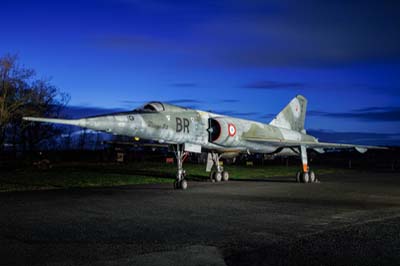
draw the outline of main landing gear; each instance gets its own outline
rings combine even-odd
[[[302,171],[298,171],[296,175],[296,181],[299,183],[314,183],[319,182],[314,172],[309,169],[308,164],[307,154],[306,147],[304,146],[300,146],[301,155],[302,165]]]
[[[174,182],[174,189],[179,189],[186,190],[188,186],[188,184],[186,180],[185,179],[186,175],[186,171],[183,168],[183,163],[187,157],[189,153],[184,151],[184,145],[177,144],[177,148],[174,152],[177,160],[177,164],[178,168],[176,176],[176,180]]]
[[[315,175],[314,171],[311,170],[310,172],[310,170],[306,172],[302,171],[298,171],[296,174],[296,181],[299,183],[314,183],[319,182]]]
[[[206,171],[211,171],[210,174],[210,180],[213,182],[229,181],[229,174],[226,170],[225,172],[223,168],[220,164],[220,161],[219,161],[221,157],[222,156],[216,153],[209,153],[208,156],[207,167]]]

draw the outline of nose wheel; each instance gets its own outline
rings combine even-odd
[[[174,189],[180,189],[185,190],[188,188],[188,184],[185,178],[186,176],[186,172],[183,168],[183,163],[187,157],[189,152],[185,152],[183,149],[183,145],[177,144],[177,149],[175,150],[175,154],[177,161],[177,166],[178,168],[176,176],[176,180],[175,180],[173,185]]]
[[[179,189],[186,190],[188,186],[188,184],[186,180],[184,179],[180,181],[177,181],[179,180],[174,181],[174,189]]]

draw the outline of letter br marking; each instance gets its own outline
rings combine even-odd
[[[183,133],[190,133],[189,131],[189,127],[190,123],[189,119],[185,118],[176,117],[176,132],[179,133],[183,131]]]

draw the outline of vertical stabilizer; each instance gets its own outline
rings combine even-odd
[[[305,133],[304,124],[306,112],[307,103],[307,99],[300,95],[298,95],[294,98],[293,98],[287,106],[270,122],[270,125],[283,128],[294,130],[300,132]]]

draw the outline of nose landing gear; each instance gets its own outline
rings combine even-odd
[[[174,152],[177,160],[178,171],[177,169],[176,179],[173,184],[174,188],[175,189],[179,189],[186,190],[188,186],[188,184],[185,178],[186,176],[186,172],[183,168],[183,163],[187,157],[189,153],[184,151],[184,145],[177,144],[177,148]]]

